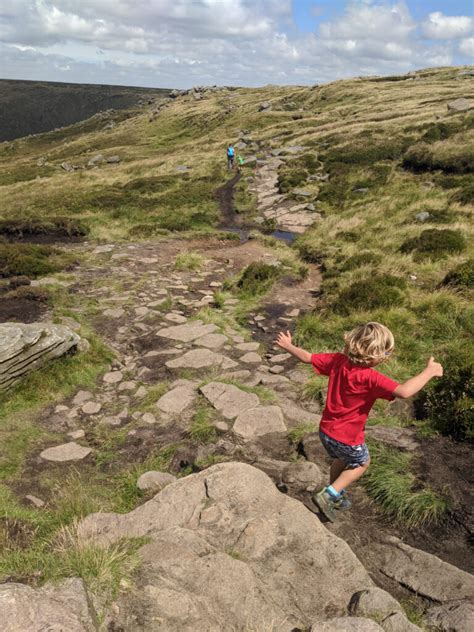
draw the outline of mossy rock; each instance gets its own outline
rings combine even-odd
[[[450,286],[458,288],[463,288],[474,289],[474,259],[469,259],[459,265],[448,273],[444,278],[441,285]]]
[[[362,280],[353,283],[339,293],[339,295],[333,306],[334,311],[342,315],[349,315],[354,311],[361,310],[365,311],[380,308],[385,308],[403,305],[406,301],[406,296],[404,291],[406,288],[406,283],[404,279],[386,274],[388,275],[378,275]]]
[[[462,234],[458,230],[444,229],[427,229],[421,233],[418,237],[410,239],[404,242],[399,250],[403,253],[413,253],[415,261],[420,261],[424,259],[428,259],[435,260],[444,258],[449,255],[461,252],[465,249],[466,243]]]
[[[237,283],[239,290],[245,294],[254,295],[265,293],[282,274],[281,269],[277,266],[268,264],[261,262],[253,262],[248,266],[246,267]]]
[[[383,258],[379,255],[371,252],[362,252],[347,258],[341,267],[341,271],[347,271],[354,270],[365,265],[377,265]]]

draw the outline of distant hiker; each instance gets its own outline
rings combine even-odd
[[[229,144],[227,150],[227,164],[228,170],[232,170],[234,166],[235,152],[234,148],[232,144]]]
[[[240,155],[237,155],[238,170],[240,171],[245,162],[244,158]]]
[[[352,506],[345,492],[346,488],[361,477],[369,467],[370,457],[364,436],[364,429],[368,414],[377,399],[409,398],[417,393],[434,377],[442,377],[443,367],[431,357],[423,371],[401,384],[372,369],[389,358],[394,348],[394,338],[389,329],[375,321],[354,328],[345,337],[344,353],[311,353],[293,345],[290,331],[279,333],[276,343],[302,362],[312,365],[316,373],[329,377],[327,397],[320,425],[319,436],[326,451],[333,460],[330,470],[329,485],[311,497],[313,501],[330,521],[335,521],[336,511],[348,509]]]

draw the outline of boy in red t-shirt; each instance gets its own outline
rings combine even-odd
[[[376,399],[409,398],[422,389],[431,378],[443,376],[442,366],[431,357],[423,371],[403,384],[398,383],[373,369],[387,359],[394,350],[394,338],[389,329],[375,321],[354,328],[345,337],[344,353],[330,353],[312,354],[293,345],[290,331],[279,333],[276,343],[304,363],[312,364],[316,372],[329,377],[328,391],[319,431],[322,444],[333,460],[330,471],[330,484],[311,498],[329,520],[334,521],[337,509],[350,509],[351,503],[345,495],[345,489],[363,475],[369,467],[370,455],[364,440],[364,430],[367,417]]]

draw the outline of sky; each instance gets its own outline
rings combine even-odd
[[[174,88],[188,88],[194,85],[233,85],[254,87],[269,84],[310,85],[353,76],[398,74],[426,67],[474,64],[473,0],[136,0],[0,0],[0,78]]]

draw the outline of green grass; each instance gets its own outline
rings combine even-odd
[[[174,268],[179,271],[195,271],[201,269],[204,263],[204,257],[196,252],[183,252],[178,255],[175,260],[174,264]]]
[[[293,445],[298,445],[305,436],[305,435],[319,431],[315,424],[300,424],[292,428],[288,433],[288,437],[290,441]]]
[[[410,470],[411,455],[370,441],[371,459],[371,464],[368,471],[362,480],[364,486],[368,494],[382,512],[411,529],[416,529],[439,523],[446,517],[449,509],[447,500],[428,487],[423,487]]]
[[[194,414],[192,422],[189,429],[189,435],[193,441],[203,444],[212,443],[217,439],[217,432],[211,421],[213,417],[214,411],[209,408],[202,406],[204,407],[197,408]]]
[[[39,441],[53,437],[53,434],[42,429],[35,421],[35,417],[44,406],[61,400],[69,396],[79,387],[87,388],[93,386],[98,375],[105,371],[111,359],[111,353],[97,337],[90,337],[91,346],[88,352],[60,358],[41,370],[32,373],[11,390],[0,392],[0,437],[1,441],[0,460],[0,480],[13,476],[19,471],[26,456]]]

